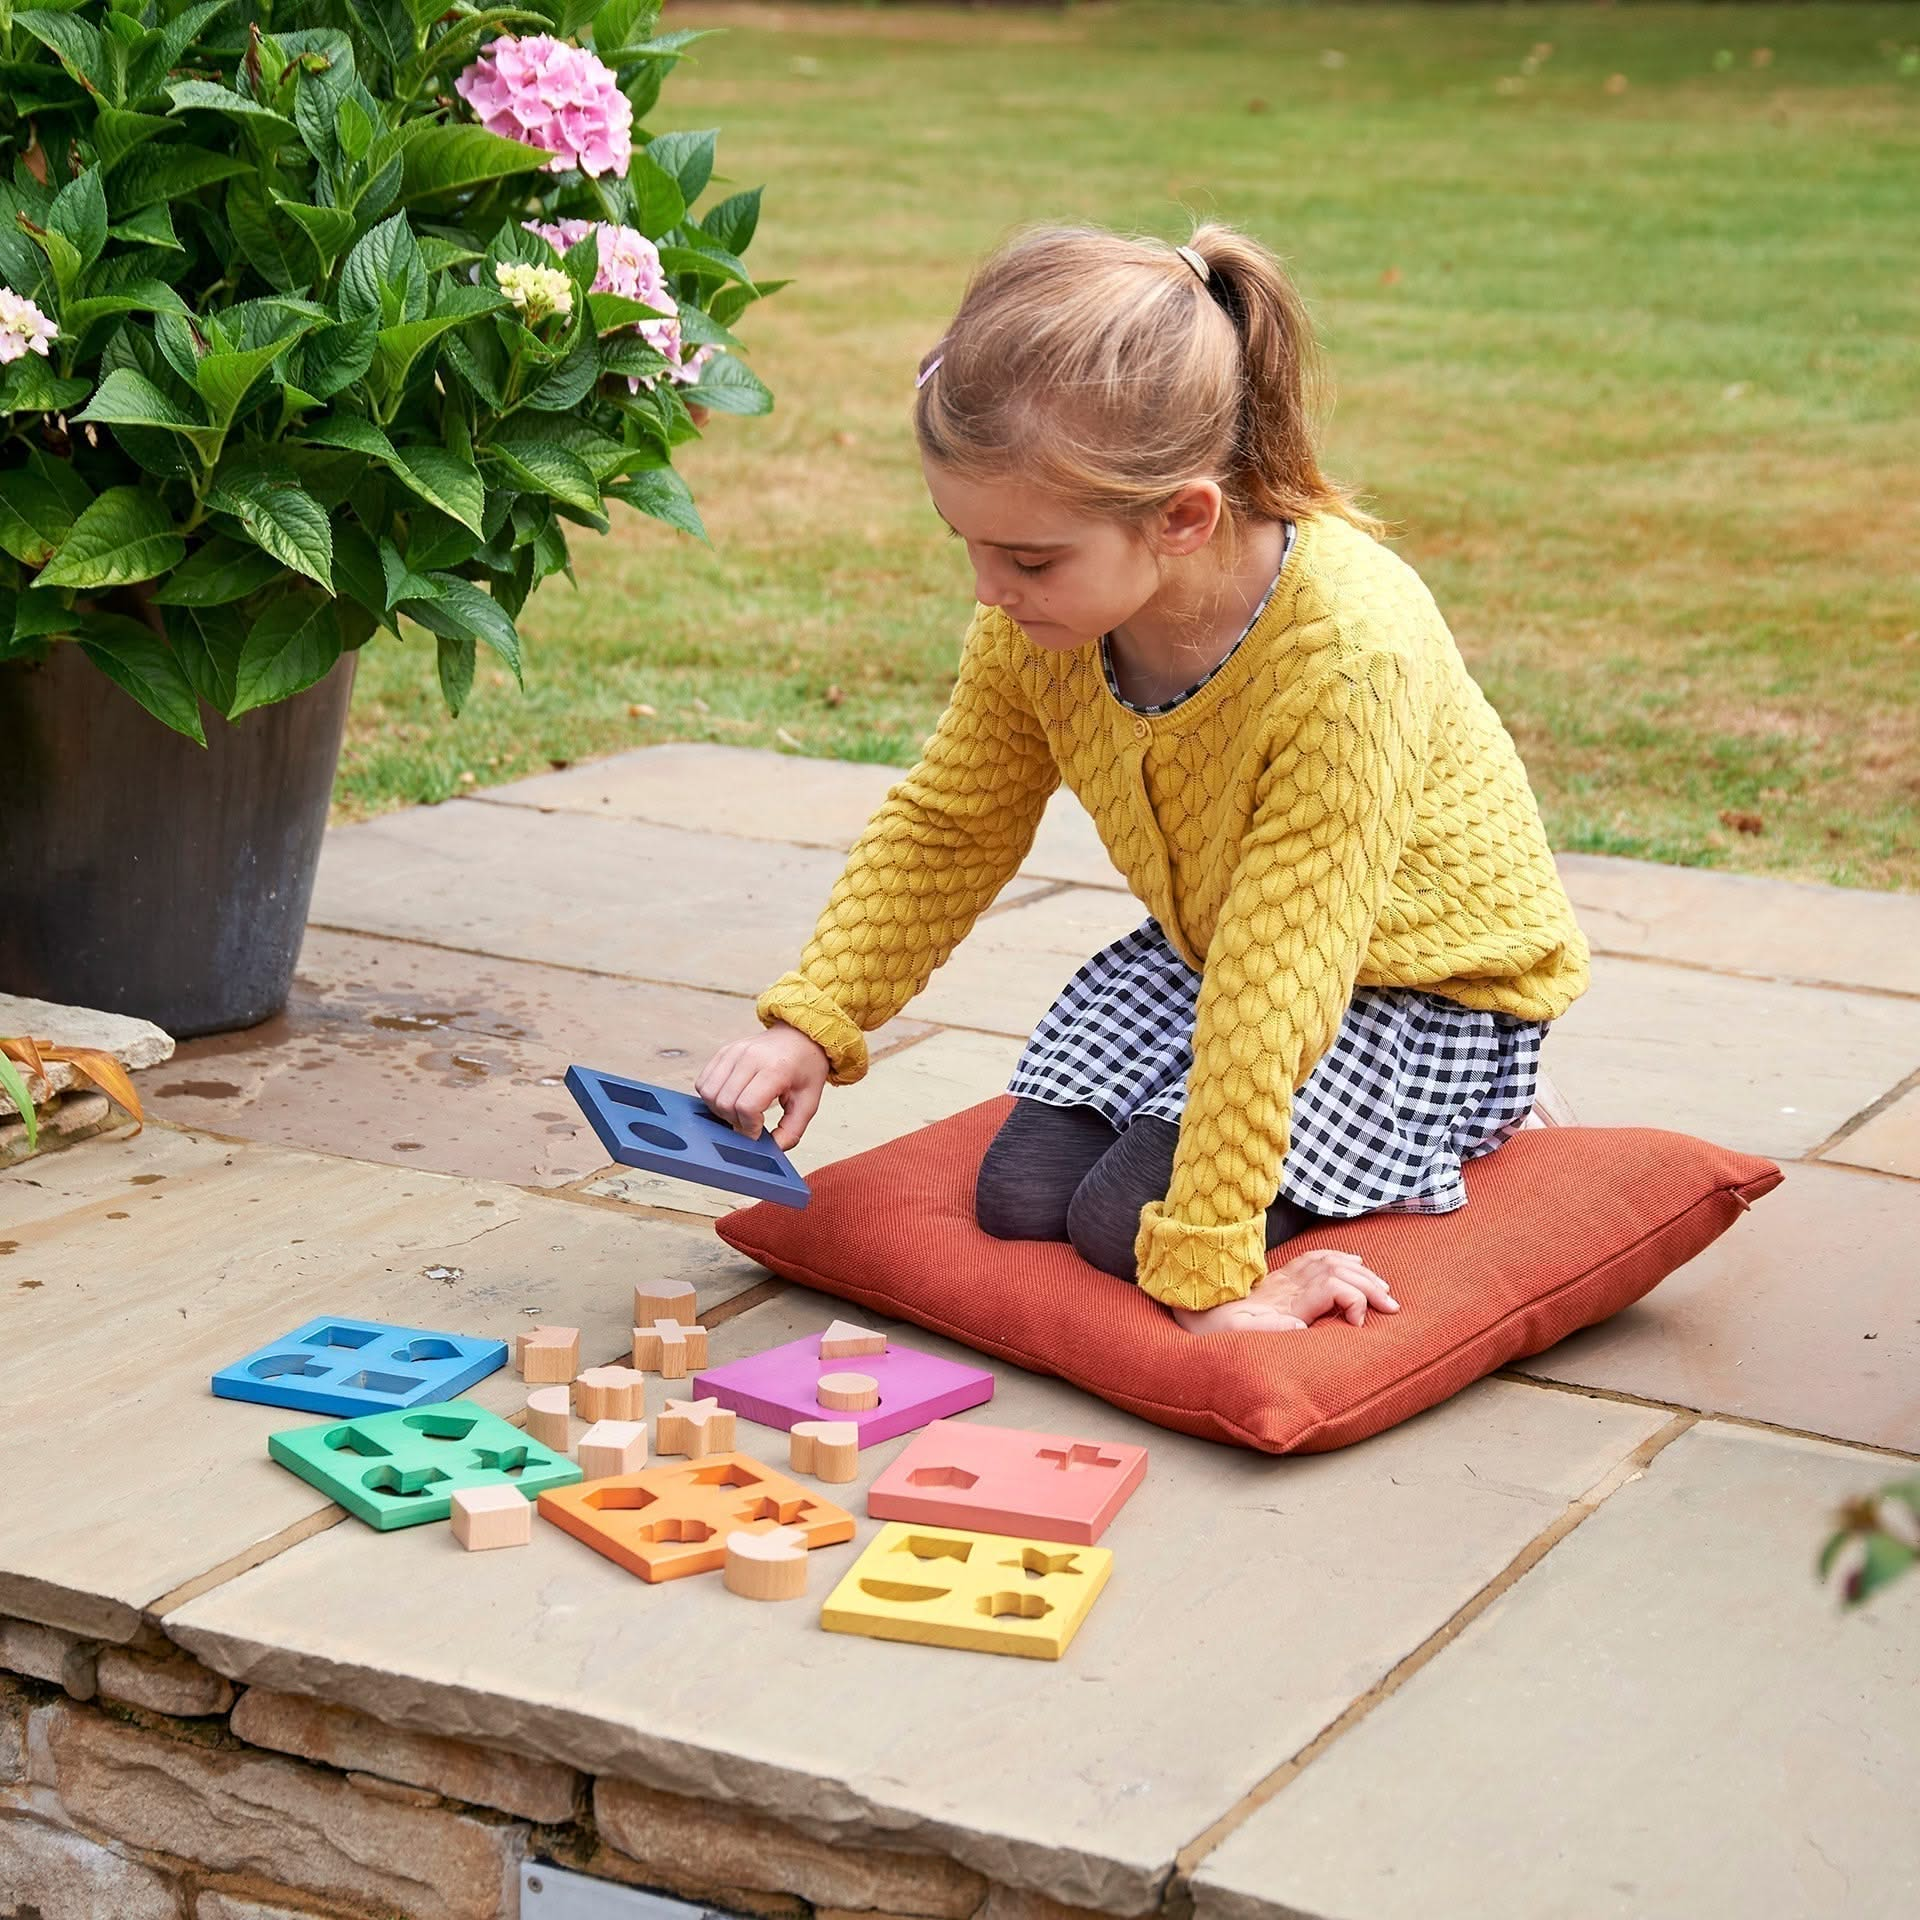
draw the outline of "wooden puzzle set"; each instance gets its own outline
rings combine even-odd
[[[815,1489],[857,1480],[861,1450],[912,1432],[912,1440],[870,1485],[866,1514],[885,1522],[826,1596],[819,1623],[829,1631],[1038,1658],[1060,1658],[1109,1578],[1113,1554],[1096,1544],[1146,1473],[1146,1449],[956,1420],[993,1397],[992,1373],[892,1342],[884,1333],[836,1320],[822,1332],[713,1366],[690,1284],[669,1280],[635,1286],[630,1364],[581,1367],[579,1329],[539,1325],[516,1336],[512,1358],[528,1391],[522,1428],[458,1395],[507,1363],[506,1342],[338,1317],[314,1320],[213,1375],[214,1394],[347,1418],[270,1435],[269,1457],[380,1531],[449,1520],[452,1538],[470,1552],[530,1544],[534,1513],[649,1584],[718,1571],[728,1591],[769,1602],[804,1596],[812,1552],[854,1540],[856,1516]],[[615,1159],[802,1206],[807,1190],[770,1139],[752,1144],[765,1166],[745,1166],[711,1130],[739,1139],[689,1096],[573,1067],[566,1079]],[[788,1434],[786,1472],[738,1450],[739,1419]],[[649,1459],[647,1377],[690,1384],[656,1411]]]

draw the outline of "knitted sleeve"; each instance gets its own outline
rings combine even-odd
[[[1246,1296],[1265,1272],[1265,1212],[1276,1195],[1289,1137],[1293,1092],[1334,1040],[1409,829],[1420,779],[1424,728],[1407,661],[1392,652],[1357,651],[1303,689],[1275,730],[1276,748],[1259,784],[1231,889],[1208,950],[1196,1010],[1193,1063],[1168,1197],[1144,1206],[1135,1246],[1141,1288],[1166,1304],[1199,1309]]]
[[[759,995],[755,1010],[764,1027],[783,1021],[810,1035],[829,1055],[831,1084],[849,1084],[863,1077],[868,1064],[864,1035],[893,1016],[920,990],[1018,868],[1031,845],[1047,801],[1062,777],[1046,737],[1005,658],[1006,623],[995,609],[975,604],[953,693],[917,764],[893,786],[852,849],[797,966]]]

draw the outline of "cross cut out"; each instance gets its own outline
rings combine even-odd
[[[1108,1457],[1099,1446],[1076,1443],[1068,1448],[1042,1448],[1037,1457],[1062,1471],[1091,1467],[1116,1468],[1122,1464],[1118,1457]]]

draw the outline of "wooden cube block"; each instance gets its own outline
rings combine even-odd
[[[591,1426],[580,1441],[577,1458],[585,1478],[591,1480],[638,1471],[647,1465],[647,1438],[645,1423],[605,1419]]]
[[[543,1327],[530,1330],[516,1337],[516,1358],[522,1378],[529,1383],[571,1383],[579,1369],[579,1330],[575,1327]]]
[[[731,1410],[722,1409],[716,1399],[708,1398],[689,1402],[668,1399],[656,1420],[655,1449],[661,1456],[676,1455],[699,1459],[711,1453],[731,1451],[735,1446],[736,1416]]]
[[[859,1463],[858,1427],[852,1422],[797,1422],[790,1430],[790,1467],[830,1483],[844,1483],[857,1478]]]
[[[646,1327],[633,1328],[632,1359],[635,1368],[660,1374],[666,1379],[686,1379],[693,1370],[707,1366],[709,1359],[708,1334],[706,1328],[663,1318]]]
[[[821,1361],[881,1354],[887,1350],[887,1337],[883,1334],[843,1321],[835,1320],[820,1338],[818,1353]]]
[[[733,1531],[726,1538],[723,1583],[732,1592],[751,1599],[779,1600],[803,1597],[807,1582],[808,1554],[805,1533],[797,1527],[780,1526],[761,1532]]]
[[[573,1388],[575,1409],[582,1419],[592,1422],[604,1420],[633,1421],[644,1419],[644,1376],[632,1368],[614,1365],[586,1369],[578,1376]]]
[[[495,1485],[456,1489],[451,1496],[450,1524],[455,1538],[470,1551],[530,1544],[533,1506],[516,1488]]]
[[[571,1438],[570,1391],[564,1384],[535,1388],[526,1398],[525,1431],[541,1445],[563,1455],[568,1452]]]
[[[633,1325],[649,1328],[656,1320],[669,1319],[692,1325],[698,1322],[695,1288],[688,1282],[676,1280],[659,1280],[636,1284],[634,1291]]]

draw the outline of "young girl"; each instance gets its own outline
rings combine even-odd
[[[1513,741],[1472,679],[1428,590],[1317,461],[1309,429],[1314,347],[1302,302],[1273,253],[1232,227],[1206,224],[1181,248],[1077,225],[1018,234],[976,272],[947,334],[922,364],[913,424],[935,510],[968,548],[978,594],[951,700],[915,767],[895,784],[852,851],[799,964],[757,999],[763,1034],[720,1048],[696,1083],[713,1112],[753,1137],[777,1098],[783,1148],[801,1138],[825,1085],[856,1082],[868,1067],[863,1036],[903,1009],[1016,871],[1063,777],[1150,918],[1083,964],[1031,1035],[1008,1088],[1018,1098],[978,1171],[977,1218],[997,1237],[1067,1239],[1091,1263],[1140,1285],[1194,1332],[1300,1328],[1322,1314],[1398,1310],[1387,1284],[1354,1256],[1318,1251],[1266,1271],[1265,1253],[1313,1224],[1383,1211],[1446,1213],[1467,1203],[1460,1167],[1529,1121],[1544,1031],[1587,986],[1588,958]]]

